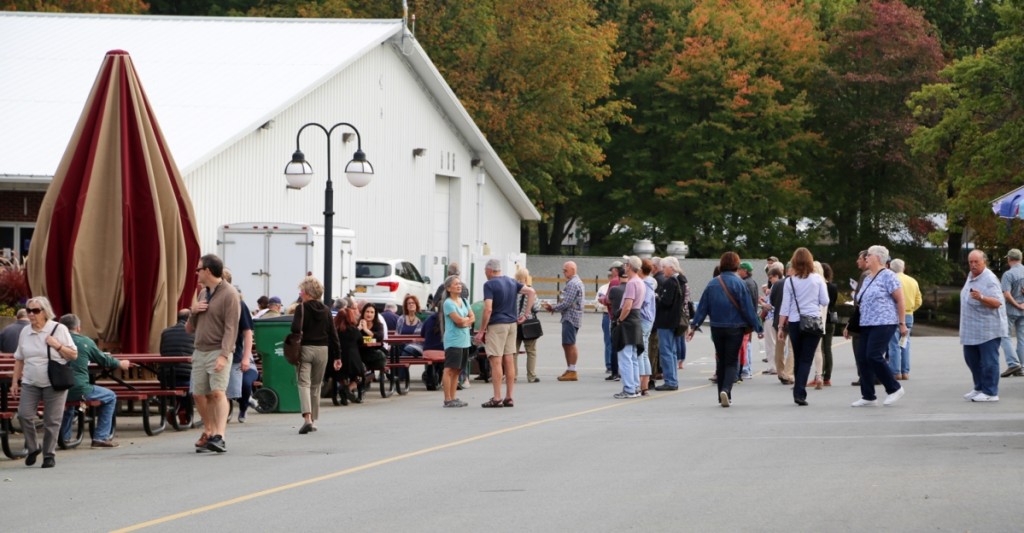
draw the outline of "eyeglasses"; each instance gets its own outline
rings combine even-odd
[[[43,312],[43,309],[39,308],[26,308],[26,311],[31,314],[38,314]]]

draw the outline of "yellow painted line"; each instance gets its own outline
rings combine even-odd
[[[136,531],[227,507],[259,498],[360,472],[382,466],[440,451],[476,442],[509,433],[612,409],[682,393],[706,388],[711,385],[702,385],[670,392],[666,392],[631,401],[614,403],[600,407],[531,422],[403,454],[320,476],[282,485],[204,506],[132,525],[121,529],[113,530],[113,533],[123,533]]]

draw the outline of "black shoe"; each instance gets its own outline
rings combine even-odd
[[[678,390],[678,386],[672,386],[665,384],[661,384],[663,385],[656,386],[653,390],[660,391],[673,391]]]
[[[25,466],[32,466],[36,463],[37,457],[41,454],[41,450],[36,450],[36,451],[28,453],[25,458]]]
[[[860,381],[858,380],[856,381],[851,382],[851,386],[860,386]]]
[[[308,434],[313,428],[312,424],[307,422],[302,425],[299,431],[299,434]]]
[[[42,468],[53,468],[55,465],[55,458],[52,456],[47,456],[49,457],[44,457],[42,465]]]
[[[794,402],[799,406],[807,406],[808,404],[809,403],[805,400],[807,399],[802,399],[794,398]]]
[[[226,452],[226,443],[221,435],[214,435],[207,440],[206,448],[211,451],[222,453]]]
[[[620,380],[620,376],[617,374],[612,374],[605,378],[606,381],[616,381]]]

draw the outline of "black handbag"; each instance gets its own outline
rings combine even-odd
[[[877,276],[875,275],[865,288],[863,292],[858,290],[854,300],[854,309],[847,323],[847,330],[851,333],[858,333],[861,331],[860,318],[860,309],[859,305],[862,299],[864,293]],[[858,293],[860,295],[860,299],[855,298]]]
[[[800,316],[799,328],[802,334],[810,335],[819,337],[824,335],[824,326],[820,316],[814,316],[804,315],[800,312],[798,300],[795,290],[795,285],[791,277],[789,278],[793,296],[794,303]]]
[[[852,333],[858,333],[861,331],[860,322],[860,313],[859,304],[855,304],[853,311],[847,323],[847,330]]]
[[[298,366],[301,359],[301,350],[303,321],[304,315],[303,305],[300,304],[296,312],[299,316],[299,333],[290,333],[285,337],[283,345],[283,353],[285,358],[288,363],[294,366]]]
[[[525,340],[532,340],[537,339],[544,335],[541,323],[535,315],[534,317],[528,318],[521,324],[522,334],[522,338]]]
[[[55,360],[51,356],[51,348],[48,343],[47,348],[48,364],[47,373],[51,386],[55,391],[66,391],[74,386],[74,378],[72,370],[66,363],[62,364]],[[54,334],[59,324],[51,330],[51,336]]]

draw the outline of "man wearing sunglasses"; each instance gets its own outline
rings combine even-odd
[[[225,392],[228,386],[241,309],[239,294],[234,287],[223,279],[224,268],[222,260],[217,255],[209,254],[202,257],[198,266],[195,270],[200,288],[189,319],[186,323],[186,331],[195,334],[195,350],[193,354],[191,384],[196,406],[204,423],[204,431],[195,446],[197,453],[208,451],[221,453],[226,452],[225,434],[229,406]]]

